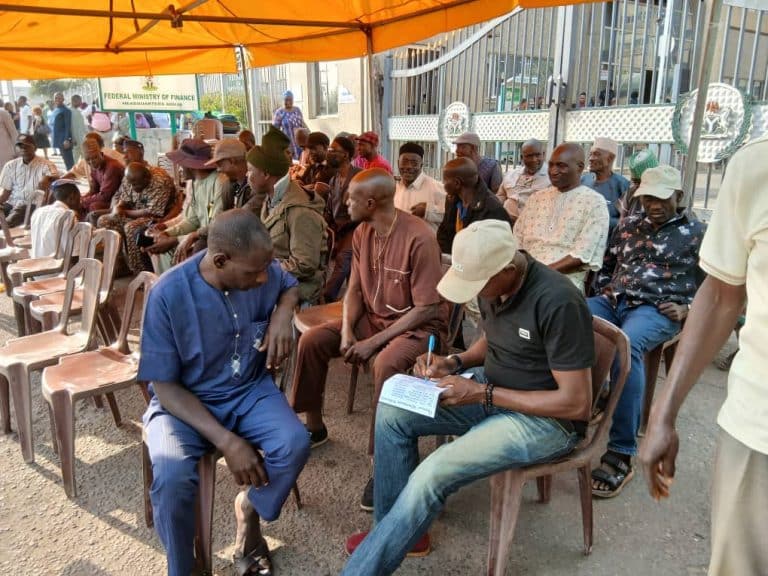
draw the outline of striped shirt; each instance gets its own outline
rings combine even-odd
[[[41,157],[36,156],[29,164],[25,164],[21,157],[13,159],[5,165],[0,173],[0,188],[11,192],[7,202],[15,207],[26,204],[33,194],[38,188],[41,180],[46,176],[58,176],[57,168],[53,163]]]

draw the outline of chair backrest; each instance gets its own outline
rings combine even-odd
[[[79,262],[67,272],[65,293],[60,321],[56,329],[63,333],[67,333],[67,325],[72,313],[71,308],[75,289],[82,286],[83,291],[79,332],[88,335],[88,342],[92,339],[95,326],[95,320],[98,307],[99,289],[103,264],[97,260],[90,258],[81,258]],[[82,282],[79,281],[82,276]]]
[[[80,257],[88,253],[89,245],[93,231],[93,227],[88,222],[79,222],[69,230],[62,230],[62,237],[63,240],[60,246],[60,251],[57,251],[57,257],[63,259],[63,271],[67,272],[71,265],[72,258],[75,253]]]
[[[100,287],[100,304],[106,302],[111,290],[113,284],[117,260],[121,246],[120,242],[121,238],[119,233],[113,230],[102,228],[94,231],[91,237],[88,249],[87,257],[97,259],[98,248],[102,245],[102,254],[101,261],[103,266]]]
[[[38,207],[44,204],[47,195],[44,190],[37,189],[28,197],[25,207],[25,212],[23,224],[23,227],[28,230],[30,229],[31,221],[31,215],[33,210],[33,206]]]
[[[605,384],[610,375],[614,359],[618,358],[619,366],[615,379],[610,382],[607,402],[603,411],[602,418],[599,422],[591,443],[602,442],[608,432],[616,405],[620,396],[630,369],[630,345],[629,340],[625,333],[609,322],[597,317],[593,317],[593,330],[595,341],[595,354],[596,360],[592,370],[592,381],[593,411]]]
[[[139,330],[143,328],[144,314],[148,295],[151,287],[158,277],[151,272],[143,271],[134,278],[129,285],[127,290],[122,314],[120,331],[116,341],[113,346],[117,350],[124,354],[129,354],[131,351],[127,341],[129,331],[136,305],[137,297],[142,290],[143,292],[142,307],[142,315]]]

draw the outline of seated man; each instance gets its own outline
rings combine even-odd
[[[290,144],[289,140],[278,128],[270,127],[259,146],[255,146],[247,155],[251,188],[258,193],[266,196],[261,213],[261,219],[268,231],[272,240],[274,256],[284,271],[291,273],[299,281],[299,299],[302,304],[315,304],[320,301],[324,280],[325,263],[327,259],[327,240],[323,215],[325,203],[320,196],[304,189],[289,177],[288,173],[291,162],[285,152]]]
[[[221,451],[238,485],[249,487],[235,498],[235,509],[238,527],[236,551],[238,573],[272,574],[268,548],[259,530],[259,517],[274,521],[309,455],[308,435],[267,372],[281,363],[292,346],[292,317],[298,298],[295,279],[273,260],[270,237],[256,215],[240,208],[221,215],[209,228],[209,250],[196,255],[165,275],[152,287],[145,312],[138,379],[152,383],[152,399],[143,418],[153,473],[151,496],[156,529],[167,554],[169,576],[190,576],[194,561],[195,502],[198,485],[197,462],[202,455],[215,448]]]
[[[660,164],[654,153],[649,148],[638,152],[629,158],[629,167],[631,176],[629,188],[617,202],[620,220],[629,215],[642,214],[642,205],[639,197],[635,195],[636,191],[640,185],[643,172],[650,168],[656,167]]]
[[[157,274],[163,273],[175,263],[185,260],[191,253],[198,236],[198,231],[209,224],[222,210],[222,198],[229,185],[228,179],[206,164],[211,159],[212,147],[201,139],[185,139],[177,150],[168,153],[167,157],[184,169],[186,177],[192,180],[190,197],[178,222],[172,225],[160,224],[153,226],[150,232],[154,237],[154,244],[146,248],[146,252],[157,256],[153,261]]]
[[[85,133],[85,139],[92,139],[96,141],[101,149],[105,156],[109,156],[117,160],[124,166],[126,162],[123,153],[123,142],[128,139],[122,136],[114,144],[113,148],[106,148],[102,136],[96,131]],[[71,170],[68,171],[62,178],[66,179],[81,180],[90,180],[91,171],[90,167],[83,157],[80,157]]]
[[[461,230],[476,221],[490,219],[498,219],[512,225],[511,218],[501,204],[495,194],[490,191],[484,182],[479,176],[476,164],[468,158],[457,158],[446,163],[443,169],[443,183],[446,194],[445,211],[443,219],[437,231],[437,238],[441,251],[446,254],[450,254],[454,237]]]
[[[362,169],[379,168],[383,169],[392,174],[392,168],[389,162],[378,152],[379,138],[377,133],[370,131],[362,134],[355,138],[358,156],[352,161],[355,166]]]
[[[249,130],[241,130],[238,134],[238,139],[246,148],[246,154],[252,148],[256,145],[255,135]]]
[[[103,153],[102,148],[94,138],[86,138],[82,144],[83,156],[91,171],[89,192],[83,196],[81,203],[81,215],[91,214],[95,224],[98,216],[106,213],[110,210],[113,197],[120,187],[124,174],[124,167],[121,162]]]
[[[36,191],[40,188],[41,182],[45,177],[58,176],[57,167],[51,162],[36,155],[37,148],[32,136],[22,134],[18,137],[15,147],[20,156],[9,161],[3,166],[0,175],[0,204],[10,227],[18,226],[24,223],[27,203],[31,200]]]
[[[602,195],[608,207],[610,219],[609,231],[612,232],[618,224],[620,214],[617,202],[626,192],[630,186],[629,181],[621,175],[613,172],[613,167],[619,148],[618,143],[612,139],[600,137],[595,139],[589,154],[589,173],[582,176],[581,183],[593,189]]]
[[[31,258],[53,257],[56,253],[60,240],[62,231],[73,226],[77,218],[76,214],[79,213],[81,194],[75,182],[62,179],[53,182],[50,187],[54,202],[36,209],[32,215],[30,224],[32,245]]]
[[[583,298],[567,279],[520,251],[508,223],[492,220],[473,223],[457,235],[452,254],[452,266],[437,287],[446,299],[463,303],[478,296],[484,320],[485,334],[468,351],[447,357],[433,356],[429,367],[424,356],[419,357],[413,373],[440,380],[437,385],[444,388],[434,419],[380,403],[377,408],[374,467],[374,528],[368,533],[355,534],[347,540],[346,549],[352,555],[342,573],[346,576],[392,575],[407,554],[426,555],[430,549],[429,529],[450,494],[478,479],[509,469],[556,459],[570,452],[583,436],[591,405],[591,367],[594,362],[594,340],[591,317]],[[455,440],[440,447],[419,464],[418,438],[442,434],[458,436]],[[471,380],[457,375],[472,367],[482,367]]]
[[[579,145],[572,143],[563,143],[555,149],[549,162],[548,171],[552,186],[531,196],[525,209],[515,224],[514,231],[521,249],[548,266],[568,276],[583,294],[588,270],[598,271],[602,266],[608,232],[608,210],[604,198],[592,189],[579,184],[584,165],[584,151]]]
[[[497,194],[504,207],[513,219],[517,219],[531,195],[537,191],[551,187],[550,183],[543,144],[537,140],[528,140],[521,146],[522,165],[505,174]]]
[[[409,212],[425,220],[436,233],[445,213],[445,202],[446,194],[442,184],[423,172],[424,148],[415,142],[407,142],[399,148],[398,165],[400,178],[396,185],[395,200],[395,207],[400,210]]]
[[[456,157],[469,159],[476,164],[480,178],[492,193],[496,194],[502,182],[502,175],[501,168],[498,161],[494,158],[484,156],[480,155],[481,141],[478,135],[472,132],[466,132],[458,137],[455,142],[456,148]]]
[[[606,256],[606,270],[611,270],[610,274],[597,280],[602,294],[587,300],[593,314],[609,321],[621,328],[629,338],[631,346],[631,363],[630,372],[614,413],[607,453],[601,458],[601,466],[593,471],[593,494],[599,497],[617,496],[634,474],[630,459],[638,452],[636,438],[641,416],[645,383],[644,357],[647,352],[675,335],[678,331],[696,292],[699,278],[698,253],[704,234],[704,224],[688,218],[684,209],[680,172],[668,165],[647,169],[643,174],[641,184],[635,195],[642,203],[645,214],[629,216],[621,222]]]
[[[314,187],[316,182],[328,183],[333,175],[333,169],[326,162],[327,153],[330,143],[328,136],[321,132],[311,132],[307,138],[306,149],[309,153],[309,164],[299,179],[301,184],[304,186]]]
[[[361,172],[354,177],[350,186],[348,205],[351,218],[363,223],[354,231],[352,269],[349,284],[344,300],[344,321],[308,330],[299,339],[296,370],[293,383],[293,405],[296,412],[306,412],[306,423],[314,447],[326,442],[328,435],[321,411],[329,359],[342,355],[348,363],[366,363],[378,353],[373,363],[374,399],[378,399],[383,382],[394,374],[408,371],[419,355],[426,352],[430,335],[436,335],[444,343],[447,336],[447,307],[442,305],[436,286],[441,274],[440,252],[433,233],[421,219],[394,208],[395,181],[390,174],[380,168]],[[370,482],[362,503],[364,509],[370,509]]]

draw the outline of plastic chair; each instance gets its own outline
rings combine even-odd
[[[32,372],[56,364],[60,357],[86,351],[93,340],[94,322],[98,304],[98,288],[103,264],[96,260],[84,258],[68,272],[64,308],[60,323],[55,329],[37,334],[10,340],[0,350],[0,410],[5,434],[11,433],[9,387],[13,398],[21,447],[25,462],[34,462],[34,451],[32,433],[31,387],[30,381]],[[73,333],[69,333],[70,307],[75,289],[81,276],[85,291],[79,328]]]
[[[4,214],[0,210],[0,232],[2,232],[0,239],[0,243],[2,243],[2,248],[0,248],[0,273],[7,294],[10,296],[12,292],[12,284],[7,272],[8,265],[17,261],[30,258],[30,253],[28,249],[17,245],[15,240],[11,233]]]
[[[661,359],[664,359],[666,373],[668,374],[675,356],[676,349],[681,335],[682,330],[672,338],[661,344],[652,350],[646,353],[644,358],[645,368],[645,383],[643,407],[638,435],[644,436],[648,421],[655,391]]]
[[[14,301],[14,310],[20,335],[27,335],[35,322],[29,311],[29,303],[44,294],[62,290],[64,279],[71,265],[76,248],[79,255],[88,254],[89,245],[92,233],[92,227],[86,223],[77,223],[73,229],[64,236],[61,251],[52,257],[32,258],[19,261],[8,266],[8,274],[13,286],[12,297]],[[41,283],[25,283],[28,279],[38,276],[56,275],[60,274],[59,278],[47,279]]]
[[[568,455],[557,461],[503,471],[490,477],[491,501],[487,574],[501,576],[505,574],[508,552],[512,542],[521,501],[523,487],[529,480],[537,479],[540,502],[548,502],[552,475],[563,471],[576,469],[578,474],[583,526],[584,554],[588,555],[592,551],[593,537],[593,525],[591,479],[591,464],[603,451],[615,408],[624,386],[630,368],[630,345],[627,336],[618,328],[599,318],[593,318],[593,328],[595,339],[596,362],[592,369],[592,386],[593,410],[610,372],[614,358],[618,355],[619,365],[617,379],[611,382],[606,407],[602,414],[593,418],[590,424],[590,434]]]
[[[141,272],[129,285],[123,310],[120,333],[113,344],[98,349],[61,358],[58,364],[44,369],[42,375],[42,391],[44,399],[48,402],[52,428],[54,449],[59,453],[65,494],[72,499],[78,495],[74,469],[75,417],[74,406],[77,401],[102,394],[106,395],[116,426],[121,426],[121,416],[114,395],[115,391],[135,385],[138,368],[138,352],[132,352],[128,343],[128,335],[139,294],[143,290],[142,312],[149,289],[157,277],[150,272]]]
[[[103,229],[97,229],[92,236],[88,251],[88,258],[96,258],[98,247],[103,245],[103,250],[101,260],[103,265],[99,293],[99,307],[100,311],[106,306],[113,284],[117,260],[121,247],[121,238],[119,233],[113,230]],[[47,292],[28,303],[29,309],[28,315],[41,324],[43,330],[51,329],[56,323],[61,315],[64,295],[63,291]],[[34,289],[25,291],[30,295],[38,293],[47,286],[53,286],[61,282],[62,278],[55,278],[26,283],[25,286],[34,286]],[[70,312],[74,314],[78,313],[83,297],[83,289],[77,289],[74,294]],[[97,330],[105,343],[112,342],[117,335],[111,334],[105,334],[100,321],[101,314],[97,316]]]

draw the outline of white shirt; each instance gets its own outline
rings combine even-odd
[[[55,255],[59,241],[58,224],[63,221],[63,226],[69,228],[73,225],[75,214],[65,203],[57,200],[52,204],[40,207],[32,213],[31,222],[32,258],[51,257]]]
[[[38,188],[41,180],[46,176],[58,176],[58,170],[53,163],[37,155],[29,164],[25,164],[21,157],[13,159],[5,165],[0,173],[0,189],[10,190],[11,194],[7,202],[15,207],[26,204],[30,197]]]
[[[764,160],[768,151],[768,138],[764,137],[746,145],[731,158],[717,198],[717,204],[700,249],[700,266],[708,274],[721,281],[734,286],[746,285],[747,298],[746,321],[739,335],[739,350],[729,370],[727,396],[718,416],[718,424],[730,435],[753,450],[768,455],[768,365],[765,358],[768,347],[768,166]]]
[[[402,180],[397,181],[394,201],[395,207],[406,212],[410,213],[413,206],[422,203],[426,203],[425,220],[435,233],[444,216],[446,194],[441,183],[422,172],[407,188]]]
[[[25,104],[19,111],[19,121],[20,125],[19,132],[21,134],[27,134],[31,133],[31,117],[32,113],[29,104]]]
[[[536,191],[545,189],[551,186],[548,174],[548,167],[545,161],[542,166],[534,175],[527,174],[525,165],[522,165],[505,174],[500,187],[497,193],[498,197],[508,212],[512,213],[509,207],[508,200],[515,200],[518,205],[518,213],[524,208],[530,196]]]
[[[567,256],[571,256],[584,262],[591,270],[598,271],[602,267],[609,226],[609,216],[605,200],[602,195],[585,186],[581,185],[573,189],[563,193],[553,186],[538,192],[530,197],[525,210],[521,214],[514,227],[514,233],[522,250],[526,251],[534,258],[547,265],[551,264]],[[582,293],[587,270],[580,270],[567,275]]]

